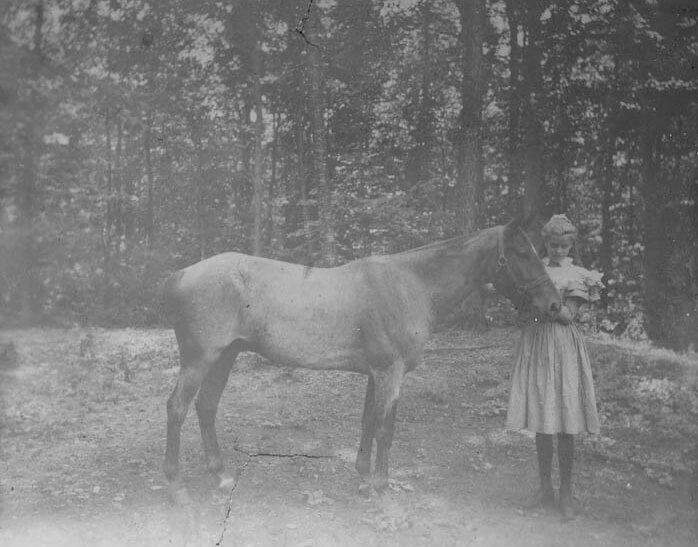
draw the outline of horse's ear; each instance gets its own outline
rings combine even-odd
[[[524,219],[523,214],[519,214],[515,217],[505,225],[504,230],[505,235],[507,236],[522,226],[522,223]]]
[[[522,220],[521,227],[525,232],[538,253],[542,252],[544,245],[542,234],[542,229],[544,225],[543,219],[539,213],[535,212],[528,215]]]

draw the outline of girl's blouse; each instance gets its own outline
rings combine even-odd
[[[599,300],[600,296],[600,291],[604,286],[601,280],[603,274],[594,270],[588,270],[584,268],[573,264],[571,257],[564,258],[559,266],[549,266],[549,260],[546,256],[542,261],[546,267],[546,271],[563,298],[575,297],[580,298],[586,302],[591,302]]]

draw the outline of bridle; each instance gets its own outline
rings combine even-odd
[[[549,280],[549,276],[545,273],[531,282],[522,284],[518,282],[509,264],[504,252],[504,233],[505,227],[503,226],[498,229],[497,239],[498,257],[497,266],[495,274],[495,280],[502,272],[506,273],[519,294],[524,295],[533,289],[541,285]],[[523,236],[534,251],[535,249],[527,234],[519,227],[517,229]]]

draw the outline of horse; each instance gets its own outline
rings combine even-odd
[[[418,365],[427,340],[436,325],[466,297],[490,281],[509,298],[520,303],[523,297],[543,316],[555,316],[560,310],[561,300],[526,232],[530,222],[518,218],[505,225],[485,229],[470,236],[458,236],[395,254],[364,257],[333,268],[311,267],[233,252],[215,255],[169,275],[160,288],[161,302],[175,332],[180,354],[180,372],[174,389],[167,402],[167,433],[164,471],[175,500],[188,498],[179,471],[180,430],[194,396],[208,472],[215,476],[222,488],[235,482],[224,470],[215,428],[216,410],[238,352],[253,351],[282,366],[357,372],[368,376],[361,426],[361,434],[355,465],[360,478],[359,492],[370,495],[371,487],[380,494],[388,487],[389,455],[403,376]],[[374,473],[371,477],[371,458],[374,438],[376,442]]]

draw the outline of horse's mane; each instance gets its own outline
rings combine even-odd
[[[432,251],[447,250],[457,246],[461,250],[464,244],[475,240],[491,229],[492,228],[486,228],[476,232],[460,235],[446,239],[432,242],[418,247],[405,250],[394,254],[396,256],[405,256],[414,253],[422,253],[426,251]]]

